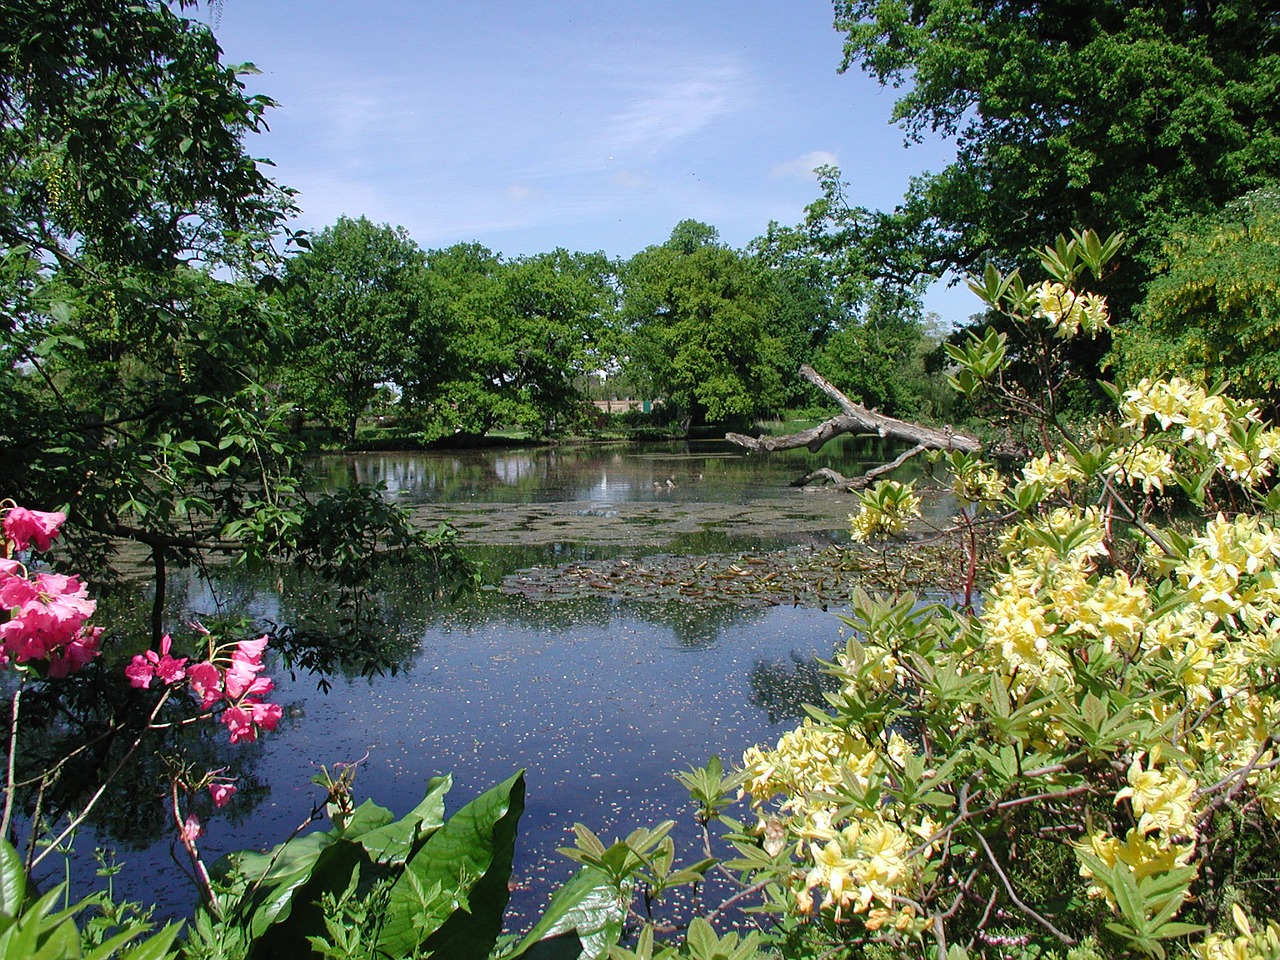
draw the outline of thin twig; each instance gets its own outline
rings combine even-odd
[[[1014,889],[1011,882],[1002,868],[986,840],[980,831],[975,830],[974,833],[1001,881],[1012,902],[1025,914],[1037,922],[1065,945],[1072,946],[1076,945],[1076,941],[1061,931],[1048,920],[1021,900]]]
[[[79,814],[70,820],[68,825],[60,835],[39,855],[30,859],[27,865],[28,873],[81,825],[87,818],[108,787],[126,766],[152,728],[152,723],[170,696],[171,690],[167,688],[152,711],[147,723],[111,772],[107,775]]]
[[[7,767],[7,776],[3,815],[0,819],[0,838],[8,838],[16,781],[16,764],[18,724],[21,696],[26,674],[20,674],[19,684],[13,695],[9,739],[9,751]]]
[[[724,901],[704,917],[709,923],[725,910],[736,903],[765,889],[773,880],[767,879],[745,887]]]
[[[191,861],[196,881],[211,913],[218,919],[222,919],[207,870],[199,854],[195,841],[195,837],[191,836],[181,814],[179,798],[178,780],[175,776],[170,782],[172,811],[175,824],[179,832],[179,836]]]

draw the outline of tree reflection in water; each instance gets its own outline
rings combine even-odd
[[[835,679],[825,672],[817,659],[791,651],[788,661],[772,660],[757,660],[751,671],[750,682],[752,704],[765,712],[771,724],[803,719],[806,715],[805,705],[824,705],[824,694],[838,688]]]

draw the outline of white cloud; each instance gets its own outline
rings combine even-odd
[[[532,200],[541,195],[541,191],[522,183],[513,183],[506,188],[505,194],[508,199],[516,202],[520,202]]]
[[[638,64],[617,82],[610,104],[611,111],[597,137],[598,149],[602,155],[630,162],[647,161],[700,134],[718,118],[743,107],[748,79],[745,69],[734,59],[722,57],[700,60],[693,58],[674,62]]]
[[[771,171],[772,176],[780,178],[790,178],[811,181],[814,177],[814,170],[818,167],[828,165],[838,165],[838,159],[833,152],[822,150],[814,150],[797,157],[774,166]]]
[[[627,170],[620,170],[612,176],[611,181],[615,184],[629,190],[637,190],[644,186],[649,180],[646,176],[636,174]]]

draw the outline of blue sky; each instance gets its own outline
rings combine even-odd
[[[404,227],[424,249],[472,240],[511,257],[563,247],[625,257],[666,238],[677,221],[691,217],[716,226],[725,242],[742,247],[773,220],[794,225],[818,193],[813,166],[837,162],[850,182],[852,203],[891,208],[914,174],[946,165],[952,149],[939,141],[904,147],[902,131],[888,123],[895,95],[856,71],[838,75],[841,47],[828,0],[468,0],[392,0],[355,4],[348,0],[225,0],[216,16],[216,32],[229,62],[253,61],[262,72],[250,85],[281,103],[270,117],[271,131],[249,147],[275,162],[278,181],[300,190],[301,226],[318,230],[345,214]],[[928,305],[949,320],[962,320],[976,300],[954,289],[930,296]]]

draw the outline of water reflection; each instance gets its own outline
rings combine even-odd
[[[607,444],[348,455],[322,458],[318,466],[318,478],[330,484],[345,484],[347,476],[370,484],[384,483],[389,494],[405,505],[439,504],[466,501],[513,502],[589,501],[603,504],[656,501],[697,502],[718,501],[730,490],[735,497],[748,498],[788,487],[791,482],[823,466],[851,476],[894,456],[895,448],[876,438],[841,438],[814,455],[805,449],[762,455],[749,453],[722,441],[697,441],[661,444]],[[910,479],[909,466],[900,476]]]
[[[813,656],[805,656],[793,650],[789,652],[786,660],[759,660],[753,666],[750,679],[751,703],[766,713],[770,723],[800,720],[806,716],[805,705],[821,705],[825,703],[824,694],[837,689],[837,683]]]
[[[539,603],[489,590],[454,608],[436,603],[424,583],[399,571],[381,584],[377,612],[388,627],[378,639],[309,647],[298,628],[314,610],[321,585],[282,571],[220,571],[210,583],[174,577],[167,623],[245,617],[264,629],[293,636],[272,668],[290,721],[261,745],[228,759],[220,749],[204,758],[211,764],[240,763],[241,793],[228,809],[244,823],[214,822],[201,847],[212,857],[231,849],[266,846],[288,835],[312,807],[317,764],[370,757],[357,775],[356,792],[403,814],[418,801],[428,778],[446,772],[456,777],[451,810],[522,766],[528,768],[529,802],[521,830],[515,909],[528,915],[570,867],[553,854],[577,819],[603,834],[623,835],[636,825],[676,818],[678,842],[691,854],[695,836],[688,801],[669,773],[718,754],[732,762],[751,743],[774,740],[806,702],[820,702],[825,682],[812,660],[830,657],[841,633],[837,619],[818,610],[619,601],[598,597]],[[430,520],[454,519],[486,565],[490,584],[516,569],[658,552],[698,555],[771,547],[785,537],[843,538],[852,501],[829,491],[798,492],[790,482],[823,465],[849,475],[887,456],[880,444],[847,440],[816,456],[799,450],[762,457],[712,443],[460,451],[325,458],[317,464],[316,485],[338,485],[351,478],[386,484],[387,494]],[[174,913],[184,913],[194,897],[162,841],[133,854],[118,884],[120,896],[161,900]],[[99,829],[144,847],[161,813],[144,814],[155,793],[139,786]],[[326,694],[315,670],[332,684]]]

